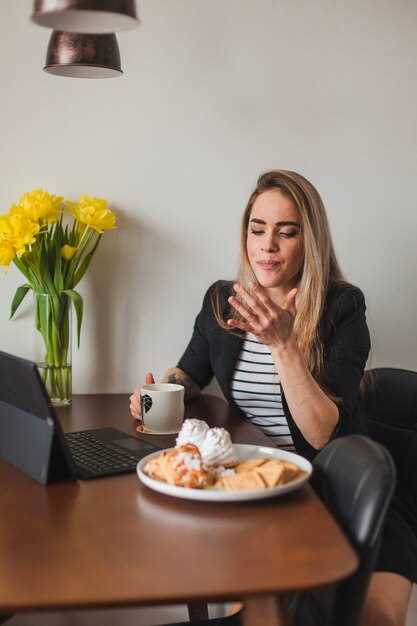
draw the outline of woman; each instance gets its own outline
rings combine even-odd
[[[359,388],[370,348],[369,334],[366,322],[364,297],[360,290],[344,281],[334,250],[326,214],[320,195],[310,182],[295,172],[279,170],[262,174],[249,200],[242,219],[241,254],[238,280],[234,283],[219,281],[209,288],[196,321],[192,338],[177,367],[168,370],[163,381],[184,384],[186,400],[196,397],[215,375],[227,400],[239,408],[243,417],[261,428],[279,447],[292,450],[310,459],[334,437],[356,432],[365,432],[358,415]],[[416,566],[412,558],[404,556],[407,551],[401,532],[404,526],[393,518],[388,521],[381,551],[381,571],[377,568],[372,577],[364,613],[364,626],[387,624],[404,625],[411,589],[411,580],[416,580]],[[139,394],[137,390],[130,398],[132,416],[140,419]],[[392,550],[392,541],[398,542],[399,549]],[[153,382],[153,376],[148,373],[146,382]]]

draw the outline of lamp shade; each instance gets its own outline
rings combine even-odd
[[[31,17],[32,21],[39,25],[61,31],[85,33],[110,33],[133,28],[137,26],[139,22],[136,12],[135,0],[35,0],[33,13]]]
[[[50,38],[44,70],[49,73],[65,77],[84,78],[109,78],[122,75],[118,43],[115,34],[89,34],[53,31]]]

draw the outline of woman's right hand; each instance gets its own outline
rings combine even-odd
[[[142,419],[141,412],[140,393],[140,389],[135,389],[133,393],[130,397],[130,411],[133,417],[139,421],[139,424],[137,430],[140,431],[142,430]],[[145,384],[154,384],[155,382],[153,374],[149,372],[145,377]]]

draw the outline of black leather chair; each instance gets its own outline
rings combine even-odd
[[[398,368],[375,368],[365,372],[362,389],[363,406],[367,417],[371,422],[417,432],[417,372]]]
[[[362,391],[362,417],[368,430],[369,436],[386,447],[392,455],[397,471],[397,486],[395,496],[396,506],[417,537],[417,372],[403,369],[389,368],[377,368],[366,371]]]
[[[398,489],[408,488],[417,510],[417,372],[408,370],[391,368],[377,368],[366,371],[362,393],[362,408],[363,418],[371,438],[383,444],[390,452],[396,465],[398,477]]]
[[[288,606],[295,626],[357,626],[371,575],[378,552],[380,532],[395,485],[395,468],[391,457],[385,448],[368,438],[360,435],[352,435],[334,440],[317,455],[314,461],[313,485],[338,522],[359,555],[360,565],[357,571],[347,579],[336,585],[319,590],[295,595]],[[240,622],[239,614],[230,617],[194,622],[200,626],[238,626]],[[174,626],[186,626],[186,623]]]
[[[396,478],[395,466],[389,452],[382,446],[368,438],[360,435],[351,435],[333,441],[320,451],[314,460],[313,486],[344,531],[359,556],[360,565],[355,573],[332,588],[322,592],[302,594],[298,609],[295,613],[295,623],[300,625],[310,623],[333,626],[358,626],[370,579],[378,553],[381,530],[388,506],[394,493]]]

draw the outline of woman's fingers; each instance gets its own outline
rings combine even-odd
[[[231,296],[228,300],[229,302],[242,316],[251,326],[256,326],[259,322],[258,316],[251,312],[251,310],[243,304],[235,297]]]
[[[140,393],[139,389],[135,389],[135,390],[129,398],[130,406],[130,411],[133,417],[141,422],[142,420],[142,412],[140,404]],[[155,385],[155,379],[152,372],[148,372],[145,376],[145,385]],[[140,423],[136,430],[141,431],[142,428]]]
[[[243,318],[243,320],[229,319],[227,323],[229,327],[252,333],[267,345],[274,345],[288,338],[293,329],[294,319],[296,315],[296,305],[295,301],[298,289],[294,288],[289,292],[280,306],[271,301],[267,293],[262,286],[254,282],[250,285],[251,293],[238,282],[233,286],[240,299],[232,296],[227,300]]]
[[[295,315],[297,311],[296,306],[296,297],[298,290],[297,288],[293,288],[287,295],[283,307],[284,309],[289,311]]]
[[[130,405],[130,412],[134,418],[140,421],[140,423],[137,428],[140,433],[143,429],[141,421],[141,410],[140,393],[139,389],[135,389],[134,393],[129,397]],[[153,374],[149,371],[145,376],[145,384],[155,384],[155,380]]]
[[[269,321],[257,308],[258,313],[255,313],[245,304],[233,296],[229,297],[228,301],[241,315],[248,324],[256,331],[256,330],[260,331],[264,327],[268,325]]]
[[[136,418],[137,419],[141,419],[141,414],[140,395],[138,390],[136,389],[129,399],[130,401],[130,409],[132,416]]]
[[[131,409],[133,409],[136,411],[139,407],[140,409],[140,402],[137,397],[136,392],[135,392],[129,397],[130,405]]]
[[[139,408],[131,403],[130,406],[130,411],[133,418],[140,420],[141,418],[141,413],[140,408]]]
[[[262,287],[258,283],[252,282],[251,286],[254,296],[261,302],[264,308],[269,315],[273,314],[275,305],[274,304],[267,295]]]
[[[141,421],[141,412],[140,393],[139,389],[135,389],[134,393],[129,397],[130,405],[130,410],[133,417]],[[145,384],[155,384],[155,380],[153,374],[149,371],[145,376]],[[140,427],[137,429],[140,430]]]
[[[244,322],[233,319],[230,319],[226,321],[230,328],[237,328],[245,332],[254,332],[254,329],[252,325],[244,323]]]
[[[244,299],[247,308],[252,313],[256,315],[261,323],[265,323],[268,321],[269,309],[266,307],[258,296],[258,294],[255,289],[252,296],[240,283],[236,283],[234,286],[235,291]]]

